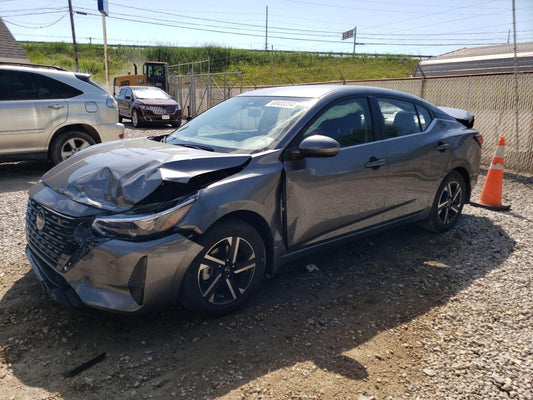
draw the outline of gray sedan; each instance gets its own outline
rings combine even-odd
[[[168,136],[126,140],[92,146],[54,167],[31,189],[27,217],[28,256],[47,293],[66,306],[88,306],[111,311],[131,313],[179,303],[198,313],[221,316],[245,305],[264,277],[272,275],[286,262],[319,249],[396,225],[418,222],[432,231],[446,231],[456,224],[478,178],[482,136],[472,128],[474,116],[463,110],[439,108],[421,99],[399,92],[367,87],[325,85],[275,88],[245,93],[213,107]]]

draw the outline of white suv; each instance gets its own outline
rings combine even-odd
[[[124,126],[118,122],[118,114],[117,103],[106,91],[91,80],[88,74],[70,72],[54,67],[13,64],[0,64],[0,161],[12,161],[28,159],[48,159],[56,164],[77,152],[93,144],[123,138]]]

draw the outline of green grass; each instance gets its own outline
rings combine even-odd
[[[323,54],[300,52],[272,52],[244,50],[209,46],[189,48],[156,46],[152,47],[112,46],[108,47],[110,79],[133,71],[133,63],[137,63],[140,72],[144,61],[165,61],[172,65],[182,64],[197,61],[210,60],[209,68],[210,72],[243,72],[244,85],[253,85],[288,84],[310,82],[325,82],[335,80],[358,80],[407,77],[413,74],[419,60],[407,56],[397,55],[345,54],[341,56],[337,54]],[[68,43],[51,43],[21,42],[32,63],[54,65],[70,70],[75,70],[75,65],[72,45]],[[104,50],[102,45],[79,44],[78,49],[78,58],[81,71],[91,73],[93,79],[99,83],[105,83]],[[195,72],[207,72],[207,64],[194,65]],[[185,75],[188,71],[186,65],[175,70]]]

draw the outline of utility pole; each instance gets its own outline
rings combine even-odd
[[[357,31],[357,27],[354,27],[354,31],[353,38],[354,38],[353,45],[353,54],[355,54],[356,50],[356,39]]]
[[[266,6],[266,15],[265,32],[265,51],[268,51],[268,6]]]
[[[103,30],[104,48],[104,58],[105,68],[106,82],[106,86],[107,90],[111,93],[110,87],[109,84],[109,79],[108,58],[107,40],[106,21],[106,13],[105,11],[101,11],[102,17]],[[113,91],[114,93],[114,89],[113,87]]]
[[[518,72],[517,54],[516,33],[516,15],[515,0],[512,0],[513,31],[513,37],[514,59],[514,80],[515,102],[515,124],[516,146],[516,153],[518,168],[518,175],[521,171],[522,161],[519,150],[520,149],[519,140],[519,95]]]
[[[73,15],[74,15],[72,4],[71,0],[68,0],[69,9],[71,26],[73,42],[74,55],[75,61],[75,66],[76,72],[79,72],[79,66],[77,48],[75,32],[74,19]]]
[[[274,59],[273,46],[272,44],[271,57],[271,85],[274,86]]]

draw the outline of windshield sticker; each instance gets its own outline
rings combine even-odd
[[[273,100],[266,104],[266,107],[274,107],[292,109],[296,108],[299,104],[299,102],[288,100]]]

